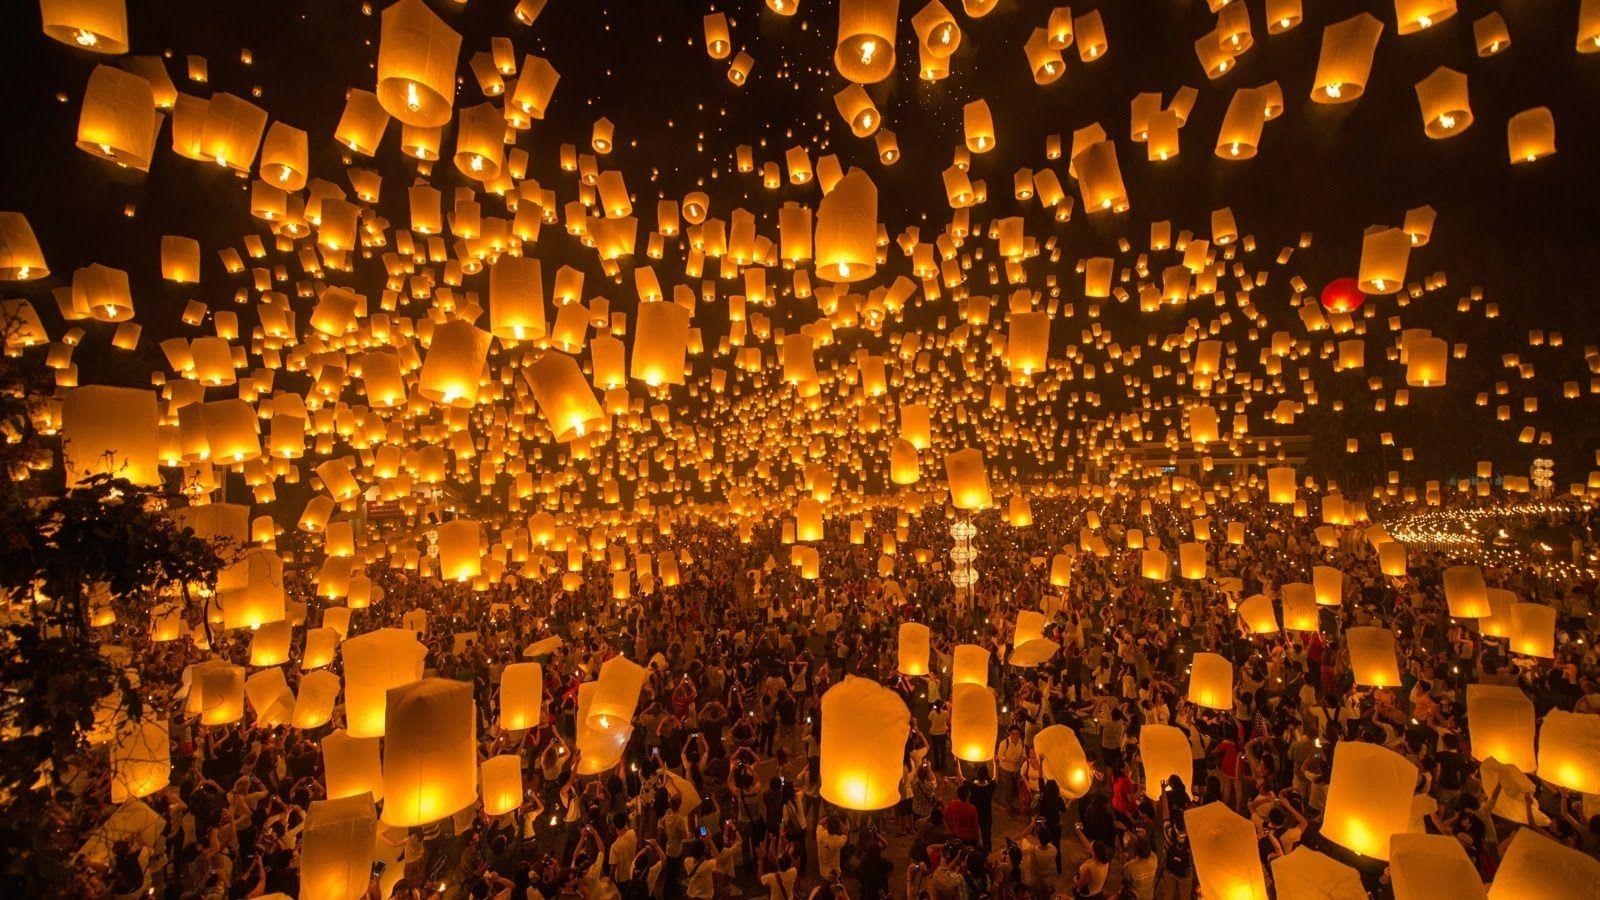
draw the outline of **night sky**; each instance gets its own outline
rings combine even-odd
[[[1227,206],[1264,248],[1292,244],[1303,231],[1316,235],[1298,266],[1314,291],[1331,278],[1354,274],[1363,227],[1398,224],[1407,209],[1429,203],[1439,211],[1432,243],[1412,254],[1410,278],[1445,271],[1451,285],[1407,309],[1407,319],[1472,346],[1472,359],[1452,366],[1450,390],[1414,398],[1405,425],[1422,477],[1467,473],[1472,461],[1499,453],[1521,472],[1534,453],[1471,401],[1474,392],[1516,375],[1500,367],[1499,353],[1516,351],[1539,366],[1539,383],[1516,388],[1548,399],[1528,422],[1559,432],[1557,485],[1584,479],[1600,434],[1591,417],[1557,401],[1562,380],[1587,380],[1582,347],[1600,342],[1600,227],[1600,56],[1573,52],[1577,2],[1460,0],[1456,16],[1419,35],[1396,36],[1392,2],[1305,0],[1306,22],[1284,35],[1267,35],[1260,0],[1248,0],[1256,44],[1223,79],[1207,81],[1192,45],[1216,21],[1202,0],[1072,2],[1075,15],[1100,8],[1111,44],[1107,57],[1087,64],[1069,47],[1066,75],[1050,86],[1034,85],[1021,50],[1031,28],[1042,27],[1052,4],[1007,0],[976,22],[948,2],[965,34],[949,80],[920,82],[911,17],[923,4],[901,3],[897,73],[868,89],[905,155],[895,167],[879,165],[872,140],[851,137],[831,99],[847,83],[832,68],[836,4],[804,0],[799,16],[779,17],[759,2],[552,0],[531,29],[512,20],[510,0],[428,4],[465,36],[457,108],[482,101],[465,61],[498,34],[551,61],[562,77],[549,113],[518,144],[532,154],[529,176],[571,192],[556,162],[561,142],[586,147],[594,118],[614,120],[618,145],[604,165],[624,169],[645,233],[653,223],[655,198],[706,189],[719,213],[747,203],[771,234],[781,200],[816,201],[816,184],[765,191],[756,175],[734,173],[734,146],[752,144],[758,167],[798,142],[868,170],[880,189],[879,215],[891,235],[917,224],[928,241],[950,217],[938,176],[961,141],[961,105],[981,96],[994,111],[998,148],[974,161],[973,176],[988,179],[990,202],[972,213],[976,222],[1025,211],[1032,236],[1059,238],[1061,262],[1032,261],[1035,283],[1053,270],[1067,282],[1078,257],[1115,254],[1119,235],[1141,250],[1156,219],[1205,234],[1212,209]],[[240,282],[224,274],[215,252],[263,229],[248,216],[248,179],[174,156],[164,128],[150,174],[121,171],[72,147],[80,97],[96,59],[43,36],[37,6],[20,2],[0,40],[8,72],[0,81],[0,208],[27,214],[51,263],[52,277],[5,290],[34,298],[54,336],[62,329],[47,291],[69,283],[74,268],[98,261],[130,271],[145,333],[139,354],[107,354],[112,327],[93,323],[76,357],[83,382],[141,383],[164,362],[154,343],[164,336],[202,334],[177,320],[191,297],[225,309]],[[163,54],[179,91],[238,93],[311,135],[312,176],[342,181],[341,148],[330,139],[348,87],[373,87],[380,18],[347,0],[237,3],[128,0],[133,54]],[[1080,208],[1061,226],[1009,195],[1014,170],[1045,165],[1044,139],[1099,121],[1117,143],[1133,210],[1126,215],[1088,216]],[[1386,22],[1366,94],[1355,104],[1320,106],[1307,99],[1324,25],[1366,9]],[[1137,91],[1172,92],[1185,84],[1201,91],[1176,160],[1152,165],[1128,138],[1129,102]],[[1259,157],[1239,164],[1218,160],[1211,147],[1232,91],[1274,80],[1282,85],[1287,113],[1266,125]],[[1442,64],[1468,74],[1475,122],[1465,134],[1443,142],[1425,138],[1412,85]],[[1555,113],[1558,154],[1528,166],[1507,165],[1505,123],[1510,114],[1543,104]],[[732,21],[733,45],[756,59],[748,85],[736,88],[703,49],[701,16],[724,10]],[[1133,304],[1107,310],[1104,321],[1126,345],[1179,330],[1197,311],[1193,304],[1141,316]],[[158,244],[162,233],[200,238],[206,277],[202,285],[174,286],[160,279]],[[401,156],[395,122],[373,166],[386,174],[379,211],[402,227],[413,161]],[[549,226],[539,247],[547,279],[563,261],[586,268],[591,292],[602,284],[595,256]],[[1508,51],[1486,60],[1474,54],[1472,21],[1495,9],[1505,16],[1513,41]],[[1476,284],[1500,307],[1500,319],[1456,314],[1454,301]],[[1321,439],[1336,440],[1353,425],[1323,405],[1302,423]],[[1533,351],[1526,335],[1531,328],[1562,330],[1566,347]],[[1255,303],[1284,320],[1289,290],[1277,282]],[[626,266],[622,285],[604,286],[614,309],[632,309],[632,281]],[[1323,384],[1324,397],[1360,398],[1365,385],[1357,378]],[[187,82],[183,58],[193,53],[209,61],[209,85]],[[446,159],[434,168],[435,187],[466,183]],[[1076,339],[1076,324],[1056,328],[1055,345]],[[696,314],[711,342],[720,325]],[[930,329],[933,310],[907,311]],[[1396,460],[1373,460],[1373,478]],[[1394,298],[1373,298],[1382,317]]]

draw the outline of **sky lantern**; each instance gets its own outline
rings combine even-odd
[[[1537,775],[1541,780],[1558,787],[1587,794],[1600,793],[1600,715],[1552,709],[1545,716],[1539,727],[1537,753]]]
[[[490,267],[490,331],[497,339],[514,341],[535,340],[546,334],[546,317],[541,264],[539,260],[527,257],[503,256]]]
[[[1330,281],[1324,288],[1319,297],[1319,301],[1323,308],[1329,312],[1339,314],[1352,314],[1361,308],[1366,299],[1355,278],[1344,277]]]
[[[1349,652],[1354,679],[1357,685],[1379,687],[1394,687],[1400,684],[1399,669],[1395,647],[1395,634],[1390,629],[1372,626],[1357,626],[1345,629],[1345,641]]]
[[[1319,565],[1313,567],[1313,577],[1312,586],[1316,604],[1320,606],[1338,606],[1342,604],[1344,592],[1344,572],[1336,567]]]
[[[838,73],[848,80],[860,84],[869,84],[881,81],[893,71],[895,59],[895,34],[899,0],[839,0],[839,25],[834,60]]]
[[[965,144],[968,150],[975,154],[987,153],[994,148],[996,142],[993,117],[987,102],[981,98],[969,102],[963,106],[963,127]]]
[[[1192,751],[1188,737],[1181,729],[1171,725],[1147,724],[1140,729],[1139,750],[1145,773],[1144,790],[1147,797],[1157,802],[1168,779],[1175,776],[1181,779],[1186,789],[1192,790],[1193,778],[1193,766]]]
[[[951,751],[956,758],[968,763],[985,763],[994,758],[998,732],[998,716],[996,698],[993,691],[985,685],[958,683],[953,686],[950,726]]]
[[[119,804],[129,800],[149,796],[168,786],[171,768],[168,725],[165,721],[147,717],[139,721],[126,723],[117,733],[110,747],[110,802]]]
[[[1583,851],[1575,849],[1542,834],[1534,828],[1519,828],[1508,840],[1488,894],[1489,900],[1517,900],[1523,898],[1591,896],[1600,884],[1600,861]]]
[[[1214,653],[1203,652],[1195,654],[1191,663],[1188,699],[1197,705],[1212,709],[1231,709],[1233,705],[1233,665],[1226,658]]]
[[[300,897],[304,900],[357,900],[365,894],[371,881],[378,826],[374,801],[370,793],[340,798],[310,801],[300,837]]]
[[[119,55],[129,52],[128,22],[125,0],[41,0],[40,7],[44,34],[68,46],[96,53],[110,55]]]
[[[1436,387],[1445,384],[1449,357],[1449,344],[1442,338],[1429,336],[1420,338],[1410,342],[1406,347],[1407,359],[1405,374],[1406,384],[1411,387]]]
[[[485,815],[497,816],[512,812],[520,807],[524,796],[522,772],[522,757],[517,754],[501,754],[485,760],[480,766],[479,781]]]
[[[929,665],[931,632],[927,625],[913,622],[903,622],[898,628],[898,670],[900,674],[915,677],[927,675],[929,671]]]
[[[843,119],[856,137],[866,138],[873,135],[879,128],[882,118],[872,100],[863,87],[858,84],[850,84],[834,95],[835,106]],[[796,171],[791,167],[792,174]]]
[[[384,110],[404,123],[422,127],[439,127],[449,123],[455,102],[456,72],[462,37],[432,11],[423,0],[400,0],[383,10],[377,69],[377,96]]]
[[[1418,774],[1417,767],[1401,755],[1378,745],[1347,739],[1336,744],[1322,830],[1325,838],[1364,856],[1387,860],[1389,856],[1389,837],[1407,832],[1411,814],[1411,801]]]
[[[1241,619],[1253,634],[1270,634],[1279,631],[1277,615],[1270,598],[1261,594],[1256,594],[1240,602],[1236,610]]]
[[[1541,106],[1522,111],[1512,116],[1507,124],[1509,157],[1512,164],[1530,163],[1556,152],[1555,127],[1552,111],[1547,107]]]
[[[441,678],[426,678],[388,689],[386,699],[387,729],[383,744],[384,824],[396,827],[414,827],[433,823],[460,810],[478,799],[475,717],[471,683]]]
[[[821,703],[821,794],[825,801],[848,810],[869,811],[887,808],[898,802],[903,750],[910,728],[910,712],[898,694],[869,680],[847,675],[823,695]]]
[[[1535,603],[1517,603],[1512,606],[1510,648],[1512,652],[1545,659],[1554,658],[1557,611],[1554,607]]]
[[[1250,821],[1234,812],[1220,801],[1188,809],[1185,821],[1200,889],[1204,896],[1237,900],[1269,900],[1261,857],[1256,845],[1255,828]]]
[[[324,782],[328,800],[370,794],[376,801],[384,798],[379,736],[363,738],[353,736],[343,730],[335,730],[320,740],[325,777]]]
[[[660,301],[639,304],[630,365],[631,377],[653,387],[665,384],[685,384],[685,356],[687,351],[691,311],[673,302]]]
[[[0,281],[29,281],[45,277],[50,271],[40,246],[26,217],[22,213],[0,211]]]
[[[1370,14],[1364,12],[1352,17],[1326,26],[1323,33],[1319,58],[1310,98],[1317,103],[1341,103],[1355,101],[1364,92],[1379,38],[1383,29],[1382,22]]]
[[[1118,163],[1115,144],[1107,140],[1099,140],[1088,144],[1072,157],[1072,166],[1078,177],[1080,194],[1085,209],[1090,212],[1126,212],[1130,206]]]
[[[1415,86],[1425,131],[1428,137],[1435,139],[1452,137],[1466,130],[1473,123],[1468,97],[1467,76],[1461,72],[1441,66]]]
[[[339,647],[343,661],[345,716],[349,735],[354,738],[375,738],[384,736],[386,728],[386,696],[392,688],[422,679],[425,649],[412,632],[394,628],[383,628],[347,638]]]
[[[951,672],[952,684],[974,684],[987,685],[991,654],[987,648],[972,644],[959,644],[954,648]]]
[[[463,320],[454,320],[436,327],[421,370],[418,390],[424,397],[445,405],[457,407],[471,407],[476,403],[479,391],[479,381],[486,362],[491,336]]]
[[[1051,725],[1042,729],[1034,736],[1033,747],[1040,760],[1041,776],[1057,783],[1065,800],[1077,799],[1087,793],[1093,782],[1093,770],[1075,733],[1065,725]]]
[[[614,656],[600,667],[598,685],[588,707],[588,727],[607,734],[629,727],[649,670],[621,656]]]
[[[1489,615],[1491,611],[1488,603],[1487,588],[1481,568],[1477,566],[1457,565],[1444,568],[1442,575],[1443,588],[1450,615],[1457,618],[1477,618]]]
[[[1431,27],[1453,16],[1456,12],[1456,0],[1395,0],[1395,8],[1397,23],[1397,30],[1400,35],[1409,35]]]
[[[974,448],[967,448],[946,454],[945,463],[947,482],[954,505],[959,510],[984,510],[993,505],[987,470],[982,451]]]
[[[709,57],[714,60],[727,59],[732,49],[729,23],[725,14],[720,12],[707,14],[703,18],[703,29],[706,51]]]
[[[1469,684],[1466,691],[1467,718],[1473,759],[1483,760],[1491,758],[1527,773],[1533,773],[1537,767],[1535,748],[1535,710],[1532,702],[1518,687],[1505,685]]]
[[[139,76],[102,63],[94,68],[85,89],[78,122],[77,145],[79,149],[122,166],[143,171],[148,169],[155,150],[155,141],[161,121],[149,82]]]
[[[105,472],[141,485],[156,485],[160,480],[158,465],[159,447],[157,397],[152,391],[106,386],[85,386],[71,389],[62,400],[61,432],[68,483],[79,483],[92,475]]]
[[[1466,900],[1483,900],[1487,896],[1476,866],[1459,839],[1451,835],[1405,833],[1392,835],[1390,839],[1390,871],[1395,900],[1426,900],[1439,896],[1462,898]]]
[[[870,278],[877,270],[876,240],[877,229],[878,190],[868,175],[860,168],[852,168],[823,198],[817,209],[815,239],[816,275],[831,282],[848,283]]]

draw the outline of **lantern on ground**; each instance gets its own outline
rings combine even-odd
[[[1390,839],[1390,874],[1395,900],[1430,900],[1435,897],[1445,896],[1467,900],[1484,900],[1486,893],[1475,864],[1460,841],[1452,835],[1406,833],[1393,835]]]
[[[381,740],[377,737],[365,738],[353,737],[343,730],[335,730],[320,740],[327,798],[332,799],[370,794],[377,801],[384,797],[380,749]]]
[[[954,647],[951,675],[952,684],[970,684],[987,685],[991,653],[986,647],[970,644],[961,644]]]
[[[509,664],[503,669],[500,679],[498,725],[504,731],[519,731],[534,727],[541,723],[543,712],[543,675],[541,663],[535,662]]]
[[[112,803],[119,804],[129,800],[148,796],[168,786],[171,768],[168,723],[145,717],[139,721],[127,723],[116,735],[110,749],[110,798]]]
[[[1040,760],[1041,777],[1056,782],[1064,798],[1068,800],[1077,799],[1087,793],[1093,783],[1093,770],[1075,733],[1066,725],[1051,725],[1042,729],[1034,736],[1033,743],[1034,750]]]
[[[950,723],[951,751],[956,758],[969,763],[985,763],[994,758],[998,734],[998,716],[994,692],[985,685],[958,683],[953,686],[953,699]]]
[[[615,656],[605,662],[600,669],[598,684],[589,705],[587,726],[604,734],[630,728],[641,690],[649,674],[647,669],[621,656]]]
[[[480,782],[484,812],[490,816],[504,815],[520,807],[523,797],[522,761],[520,754],[501,754],[484,761],[480,767]]]
[[[1400,685],[1400,675],[1396,653],[1394,632],[1389,629],[1371,626],[1357,626],[1346,629],[1344,634],[1350,657],[1355,683],[1362,686],[1381,687],[1395,687]]]

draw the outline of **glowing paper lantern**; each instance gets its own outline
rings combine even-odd
[[[1439,896],[1458,897],[1467,900],[1484,900],[1486,892],[1475,865],[1458,839],[1451,835],[1406,833],[1392,835],[1390,839],[1390,871],[1395,900],[1429,900]]]
[[[1373,228],[1364,233],[1358,275],[1358,283],[1361,290],[1369,294],[1387,295],[1395,293],[1402,287],[1413,239],[1403,230],[1396,228]]]
[[[1412,797],[1417,782],[1418,768],[1404,757],[1382,746],[1348,739],[1336,744],[1321,835],[1359,854],[1383,860],[1389,859],[1389,839],[1391,835],[1406,833],[1410,824]]]
[[[1244,623],[1254,634],[1267,634],[1276,633],[1279,629],[1276,612],[1270,598],[1258,593],[1244,600],[1238,605],[1237,612]]]
[[[72,389],[62,398],[60,431],[63,443],[67,483],[76,484],[93,475],[103,473],[126,479],[135,484],[152,486],[160,483],[157,397],[152,391],[104,386],[85,386]]]
[[[867,811],[888,808],[898,802],[903,750],[910,728],[910,713],[898,694],[869,680],[848,675],[824,694],[821,703],[821,795],[825,801],[849,810]]]
[[[1017,612],[1012,644],[1014,649],[1019,648],[1031,642],[1042,638],[1047,621],[1043,613],[1032,610],[1021,610]]]
[[[1523,602],[1514,604],[1511,611],[1511,631],[1510,648],[1512,652],[1547,659],[1554,657],[1557,610],[1553,607],[1540,604]]]
[[[633,731],[632,726],[625,720],[619,722],[608,720],[608,729],[602,730],[596,726],[598,718],[591,715],[592,702],[599,687],[598,680],[582,683],[579,688],[576,724],[576,744],[580,754],[577,770],[579,774],[594,775],[615,768],[621,761],[623,752]]]
[[[377,96],[388,113],[408,125],[433,128],[448,125],[453,110],[461,36],[433,12],[423,0],[400,0],[383,11],[377,69]]]
[[[1145,773],[1144,788],[1147,797],[1153,801],[1159,800],[1164,783],[1173,776],[1180,778],[1186,787],[1193,785],[1193,761],[1191,745],[1185,732],[1174,726],[1155,724],[1146,724],[1140,729],[1139,750]]]
[[[1541,780],[1558,787],[1587,794],[1600,793],[1600,715],[1575,713],[1553,708],[1540,725],[1538,737],[1537,775]]]
[[[1319,298],[1321,306],[1330,312],[1341,314],[1350,314],[1361,308],[1366,299],[1355,278],[1346,277],[1330,281],[1324,288]]]
[[[1443,572],[1443,587],[1450,615],[1457,618],[1479,618],[1490,614],[1486,585],[1482,571],[1478,566],[1457,565],[1445,568]]]
[[[352,637],[342,643],[339,648],[344,664],[344,690],[347,730],[352,738],[377,738],[385,735],[387,694],[390,689],[422,679],[426,649],[416,638],[415,634],[401,629],[385,628]]]
[[[949,453],[945,457],[946,476],[952,502],[958,510],[984,510],[993,505],[988,476],[982,451],[971,447]]]
[[[1537,765],[1535,750],[1535,710],[1532,702],[1518,687],[1501,685],[1468,684],[1466,694],[1467,712],[1470,742],[1473,758],[1481,761],[1491,758],[1525,772],[1534,772]]]
[[[877,251],[876,247],[878,192],[870,177],[860,168],[852,168],[822,199],[816,214],[815,251],[815,271],[817,276],[833,282],[846,283],[870,278],[877,270]]]
[[[1233,708],[1233,664],[1216,653],[1200,652],[1195,654],[1191,663],[1189,684],[1187,696],[1190,702],[1206,708],[1226,710]]]
[[[1403,543],[1396,541],[1385,541],[1378,544],[1376,549],[1379,558],[1381,574],[1392,577],[1402,577],[1406,576],[1407,566],[1405,548]]]
[[[127,53],[129,49],[127,14],[125,0],[41,0],[40,7],[44,34],[69,46],[101,54],[116,55]]]
[[[340,690],[340,678],[326,669],[318,669],[301,677],[288,722],[295,728],[304,729],[318,728],[330,721]],[[330,633],[332,629],[319,629]]]
[[[523,797],[522,759],[519,754],[501,754],[484,761],[480,767],[480,782],[484,812],[490,816],[502,815],[513,811],[520,807]]]
[[[557,441],[565,443],[581,437],[604,420],[605,415],[575,359],[562,353],[547,352],[523,370],[540,410]]]
[[[146,718],[136,722],[130,722],[117,732],[110,749],[110,798],[112,803],[119,804],[132,799],[149,796],[168,786],[171,768],[168,726],[166,722]]]
[[[1269,468],[1267,472],[1268,498],[1271,503],[1289,505],[1295,503],[1296,485],[1296,476],[1293,467],[1281,466]]]
[[[884,79],[893,71],[895,60],[895,32],[899,0],[841,0],[839,7],[839,28],[834,58],[836,68],[843,77],[850,81],[862,84],[875,83]]]
[[[1077,799],[1087,793],[1093,782],[1093,770],[1075,733],[1066,725],[1051,725],[1042,729],[1034,736],[1033,747],[1040,760],[1042,777],[1057,783],[1065,800]]]
[[[1079,181],[1079,188],[1085,210],[1092,213],[1103,212],[1123,212],[1129,209],[1129,202],[1117,159],[1115,145],[1106,139],[1089,143],[1072,157],[1071,166]]]
[[[1581,897],[1592,896],[1600,889],[1600,862],[1582,851],[1570,848],[1529,828],[1520,828],[1508,841],[1488,894],[1489,900],[1520,900],[1526,898]]]
[[[1314,566],[1313,571],[1313,590],[1315,602],[1318,606],[1337,606],[1342,605],[1344,574],[1340,569],[1328,566]]]
[[[1206,557],[1204,544],[1197,542],[1186,542],[1179,545],[1179,567],[1180,577],[1189,580],[1203,580],[1206,575]]]
[[[1412,34],[1430,27],[1453,16],[1456,11],[1456,0],[1395,0],[1395,7],[1398,33],[1402,35]]]
[[[371,878],[377,838],[377,816],[370,793],[313,802],[309,804],[300,839],[300,900],[358,900],[365,895]]]
[[[376,800],[383,799],[383,776],[380,758],[380,741],[378,737],[364,738],[352,737],[344,730],[335,730],[320,740],[325,778],[325,789],[329,800],[370,794]]]
[[[1255,829],[1250,820],[1238,815],[1220,801],[1189,809],[1184,818],[1200,890],[1206,897],[1227,898],[1231,900],[1268,900],[1265,875],[1255,837]]]
[[[950,723],[951,747],[953,755],[966,762],[983,763],[993,759],[998,736],[998,716],[994,692],[985,685],[957,683],[953,687],[953,698]]]
[[[1379,687],[1394,687],[1400,685],[1400,676],[1395,647],[1395,635],[1391,630],[1372,626],[1358,626],[1345,629],[1345,639],[1349,652],[1355,683],[1359,685]]]
[[[535,258],[503,256],[490,267],[490,332],[499,339],[512,341],[535,340],[546,335],[546,317],[541,262]]]
[[[653,387],[663,384],[685,384],[685,371],[684,362],[687,351],[690,325],[690,311],[677,303],[663,302],[640,303],[637,314],[637,328],[633,342],[630,369],[631,377]]]
[[[1468,95],[1467,77],[1463,73],[1441,66],[1415,86],[1425,131],[1429,138],[1440,139],[1454,136],[1468,129],[1473,121]]]
[[[905,622],[900,625],[898,631],[898,670],[901,674],[911,676],[922,676],[929,673],[930,640],[930,629],[925,625],[913,622]]]
[[[987,685],[991,653],[986,647],[970,644],[959,644],[954,648],[951,675],[953,685],[968,684]]]
[[[910,442],[903,439],[895,439],[891,445],[890,452],[890,460],[891,480],[898,485],[916,484],[920,479],[920,467],[916,449]]]
[[[442,579],[449,581],[465,582],[477,577],[481,572],[481,527],[478,522],[468,519],[458,519],[440,524],[437,529],[437,541],[439,553],[439,574]]]
[[[1368,13],[1361,13],[1353,17],[1330,25],[1324,29],[1318,64],[1311,93],[1311,100],[1321,103],[1342,103],[1358,99],[1364,91],[1370,72],[1375,51],[1383,26],[1379,20]]]
[[[243,667],[224,664],[200,665],[193,668],[192,690],[195,696],[191,698],[191,704],[197,704],[201,725],[224,725],[236,723],[243,718],[245,697],[244,693],[245,671]]]
[[[491,336],[463,320],[455,320],[437,326],[422,367],[418,384],[418,391],[428,399],[445,405],[469,408],[477,402],[479,382],[485,367]]]
[[[1552,111],[1547,107],[1537,107],[1514,114],[1508,121],[1507,130],[1508,149],[1510,160],[1513,164],[1530,163],[1556,152],[1555,129]]]
[[[543,673],[541,664],[536,662],[508,664],[503,670],[500,678],[498,726],[505,731],[519,731],[537,726],[541,723],[543,715]]]
[[[1156,549],[1146,549],[1141,552],[1141,576],[1148,580],[1156,582],[1166,582],[1170,576],[1170,562],[1166,553]]]
[[[155,142],[161,119],[155,108],[155,99],[149,82],[138,75],[104,64],[95,67],[86,86],[80,110],[76,144],[79,149],[129,168],[147,171],[155,149]]]
[[[1274,858],[1271,862],[1274,889],[1277,900],[1360,900],[1369,896],[1362,884],[1360,871],[1301,844],[1285,855]]]
[[[605,733],[629,728],[644,683],[648,676],[648,670],[620,655],[606,661],[600,668],[598,683],[588,709],[587,727]]]
[[[389,689],[386,698],[387,729],[383,744],[384,823],[398,828],[431,824],[462,809],[477,800],[476,715],[470,683],[432,677]]]

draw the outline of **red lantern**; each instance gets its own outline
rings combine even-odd
[[[1357,278],[1346,277],[1334,280],[1327,284],[1320,295],[1320,302],[1323,308],[1331,313],[1346,314],[1353,313],[1362,307],[1366,298],[1364,294],[1359,288]]]

